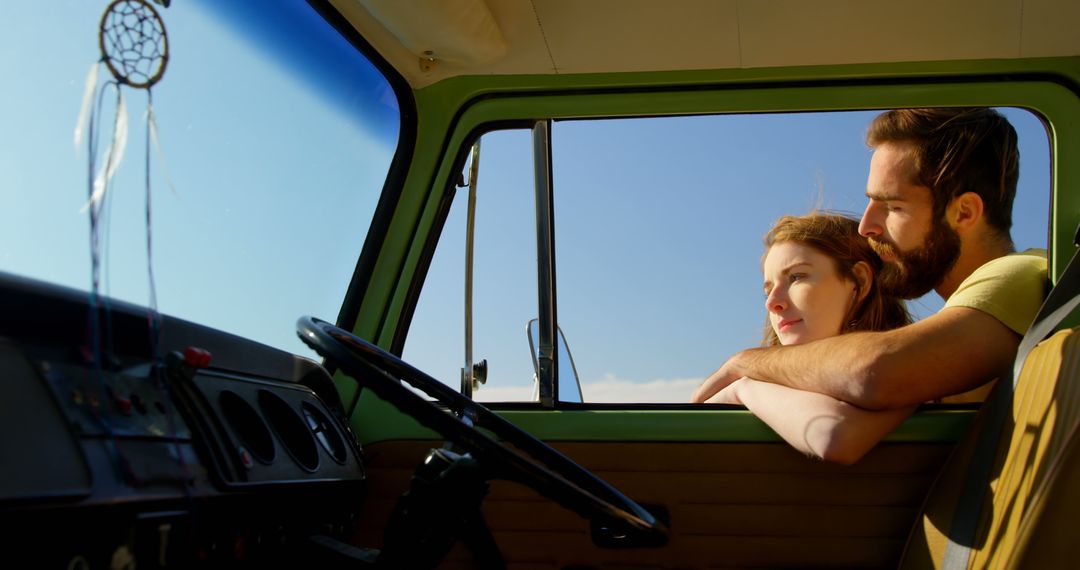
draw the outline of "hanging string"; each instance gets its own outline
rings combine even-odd
[[[105,280],[105,289],[109,287],[108,255],[109,221],[109,188],[123,155],[126,144],[127,117],[119,84],[113,80],[103,84],[97,91],[96,104],[89,115],[88,150],[90,184],[88,188],[89,199],[81,211],[89,211],[91,260],[90,339],[91,357],[97,370],[103,399],[111,404],[103,372],[104,363],[114,363],[112,315],[109,294],[102,295],[102,281]],[[103,114],[104,103],[109,88],[116,89],[116,107],[109,147],[105,152],[105,163],[98,168],[99,123]],[[109,433],[112,429],[105,423],[104,427]]]
[[[190,490],[186,482],[192,480],[191,471],[184,457],[174,416],[171,391],[164,377],[164,357],[161,350],[161,317],[158,307],[153,259],[151,146],[156,147],[160,155],[160,147],[157,136],[153,107],[152,89],[147,87],[146,140],[144,157],[145,195],[146,253],[149,297],[147,317],[152,364],[150,373],[154,379],[156,386],[165,399],[165,410],[167,429],[177,461],[185,482],[184,489],[186,495],[190,498]]]
[[[95,215],[91,211],[90,218],[90,232],[89,239],[91,263],[91,289],[89,294],[88,307],[87,329],[86,334],[88,346],[84,350],[84,359],[93,362],[99,362],[100,348],[97,321],[98,264],[96,240],[96,222]],[[77,145],[81,138],[84,125],[88,131],[87,144],[88,163],[87,178],[88,184],[87,193],[88,197],[93,195],[93,184],[96,162],[96,139],[97,113],[91,111],[88,116],[89,105],[93,100],[93,93],[96,86],[97,63],[91,69],[77,126],[75,132],[75,141]]]
[[[110,419],[115,416],[114,401],[105,375],[106,363],[115,362],[112,343],[112,322],[108,296],[101,296],[102,267],[108,233],[107,212],[107,191],[126,145],[126,132],[127,120],[119,84],[115,82],[106,82],[98,91],[96,108],[91,110],[87,118],[88,130],[88,188],[89,200],[84,210],[89,209],[91,262],[91,287],[89,303],[88,332],[89,355],[99,388],[100,400],[105,413],[99,413],[96,406],[89,407],[92,415],[107,437],[107,448],[120,477],[138,484],[139,480],[122,448]],[[113,131],[109,148],[105,154],[105,164],[97,169],[98,125],[106,92],[111,86],[117,91],[117,109],[113,124]],[[81,133],[76,132],[77,141]]]
[[[116,113],[114,117],[113,135],[106,156],[105,166],[99,169],[94,181],[91,203],[96,193],[98,199],[91,209],[91,229],[95,236],[94,242],[98,259],[95,282],[95,296],[99,304],[103,322],[102,345],[103,352],[97,356],[105,363],[114,364],[117,360],[114,350],[111,302],[111,273],[110,269],[111,257],[110,251],[113,193],[108,191],[112,188],[113,177],[123,157],[126,146],[128,125],[127,114],[122,92],[118,83],[110,81],[103,85],[99,99],[98,116],[101,112],[101,103],[107,90],[111,87],[116,90]],[[105,281],[105,295],[101,294],[101,279]]]
[[[153,264],[152,219],[151,160],[151,141],[153,137],[154,129],[152,125],[152,90],[147,89],[147,126],[145,156],[144,160],[145,180],[145,201],[146,246],[149,296],[148,321],[151,337],[152,354],[157,362],[159,355],[157,351],[158,337],[160,330],[160,317],[158,310]]]

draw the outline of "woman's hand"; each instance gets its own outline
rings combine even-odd
[[[744,405],[740,399],[738,393],[739,388],[748,379],[742,377],[729,384],[704,402],[710,404],[725,404]]]

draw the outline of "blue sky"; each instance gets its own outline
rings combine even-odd
[[[778,216],[823,207],[861,214],[870,153],[862,139],[872,112],[558,122],[553,126],[560,319],[591,399],[685,400],[691,387],[735,350],[757,344],[764,319],[759,276],[760,238]],[[287,51],[253,47],[267,40],[279,47],[283,22],[299,31],[317,23],[236,9],[225,15],[249,21],[267,17],[252,37],[234,38],[199,3],[188,0],[163,11],[173,52],[165,77],[153,93],[164,157],[153,157],[155,273],[160,310],[307,355],[294,334],[295,319],[306,313],[334,320],[371,218],[396,138],[393,101],[362,78],[371,71],[351,58],[348,45],[324,34],[311,53],[283,66],[269,56]],[[97,57],[97,22],[107,2],[70,0],[45,3],[5,3],[0,9],[0,66],[8,77],[0,119],[7,140],[0,161],[0,270],[85,289],[90,283],[87,215],[79,212],[86,200],[86,152],[71,148],[86,72]],[[491,384],[478,394],[484,400],[527,392],[532,374],[524,323],[535,314],[531,145],[527,131],[488,134],[482,145],[477,232],[476,355],[491,362]],[[453,207],[406,345],[405,358],[454,386],[463,358],[462,322],[463,192]],[[144,92],[125,90],[132,125],[127,153],[111,192],[107,291],[115,297],[144,305],[148,298],[143,212]],[[1040,122],[1027,112],[1006,112],[1021,134],[1022,174],[1013,234],[1019,248],[1046,246],[1049,176],[1046,135]],[[932,295],[912,306],[920,316],[937,310],[941,301]],[[321,81],[306,85],[313,77],[360,78],[343,86]],[[114,106],[107,98],[102,121],[111,121]],[[176,192],[166,187],[166,166]]]

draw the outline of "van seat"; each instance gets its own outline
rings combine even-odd
[[[1061,331],[1041,342],[1028,355],[1015,386],[1010,409],[1000,431],[988,488],[979,489],[983,499],[973,539],[956,539],[960,547],[968,547],[966,568],[1044,568],[1080,565],[1080,541],[1075,535],[1077,516],[1080,511],[1080,449],[1077,432],[1080,418],[1080,327]],[[945,562],[947,548],[958,502],[968,475],[974,445],[987,423],[988,402],[980,411],[970,431],[946,463],[924,505],[921,519],[917,520],[901,563],[901,568],[930,568],[955,567]],[[1007,384],[1001,383],[994,391],[1010,389]],[[950,557],[963,550],[954,545]]]

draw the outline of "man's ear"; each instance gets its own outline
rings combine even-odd
[[[857,288],[856,290],[855,305],[863,301],[869,293],[873,277],[873,271],[867,262],[863,261],[858,261],[852,268],[852,274],[854,277]]]
[[[964,233],[979,222],[983,218],[984,210],[984,204],[982,198],[974,192],[969,191],[961,194],[954,198],[950,204],[946,214],[953,229],[959,233]]]

